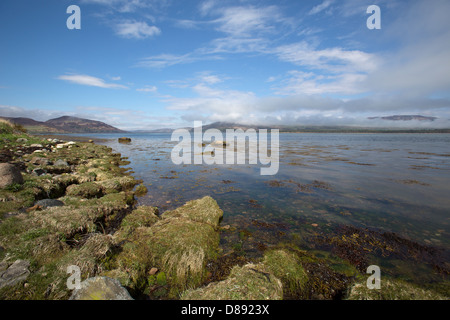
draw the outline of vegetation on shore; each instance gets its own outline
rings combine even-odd
[[[103,276],[118,280],[135,299],[364,299],[447,299],[447,295],[416,287],[412,284],[386,278],[387,289],[382,291],[366,290],[367,275],[359,267],[359,252],[371,247],[384,248],[381,242],[384,238],[371,233],[366,236],[352,229],[347,231],[360,237],[330,237],[322,241],[343,250],[351,245],[356,251],[350,256],[321,256],[288,243],[266,248],[261,259],[248,261],[239,256],[222,252],[220,246],[220,223],[223,212],[212,197],[193,200],[174,210],[159,213],[158,208],[147,206],[136,207],[136,194],[145,191],[137,180],[127,173],[128,160],[107,147],[86,142],[66,142],[27,135],[23,129],[5,121],[0,123],[0,150],[1,162],[14,164],[23,176],[23,182],[10,185],[0,190],[0,276],[17,261],[27,261],[28,271],[25,278],[11,285],[0,285],[0,299],[68,299],[73,292],[67,288],[67,267],[73,265],[80,267],[82,280]],[[425,249],[419,248],[417,252],[422,254]]]

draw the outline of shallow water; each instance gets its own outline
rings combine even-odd
[[[300,244],[307,245],[307,238],[318,230],[325,230],[339,224],[346,224],[395,232],[404,237],[420,243],[441,247],[448,251],[450,247],[450,134],[369,134],[281,133],[279,144],[280,165],[278,174],[271,176],[260,176],[260,164],[254,165],[173,165],[170,154],[176,143],[170,140],[170,134],[127,134],[133,141],[129,144],[118,144],[117,139],[121,134],[89,134],[93,137],[111,139],[102,142],[129,159],[134,177],[143,180],[149,192],[138,199],[139,204],[159,207],[161,212],[180,206],[187,201],[209,195],[217,201],[224,212],[222,226],[228,226],[236,232],[223,233],[222,242],[225,251],[239,248],[250,255],[257,254],[259,250],[277,242],[295,239]]]

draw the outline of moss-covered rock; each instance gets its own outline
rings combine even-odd
[[[202,223],[210,224],[213,228],[217,228],[223,216],[223,212],[220,208],[215,200],[208,196],[201,199],[189,201],[184,205],[174,210],[165,212],[163,216],[165,218],[183,218]]]
[[[111,193],[129,190],[133,189],[136,184],[138,183],[133,177],[129,176],[125,176],[121,177],[118,177],[111,179],[96,182],[104,191],[105,189],[105,193]]]
[[[248,264],[241,267],[235,266],[226,280],[218,282],[212,283],[205,287],[186,291],[181,296],[181,300],[281,300],[283,296],[282,282],[271,273],[269,269],[263,264]]]
[[[156,223],[156,222],[160,220],[158,208],[149,206],[141,206],[134,210],[122,220],[120,229],[116,232],[115,236],[118,241],[124,240],[128,238],[137,228],[142,227],[149,227]]]
[[[87,182],[79,185],[72,185],[67,188],[66,193],[69,196],[75,196],[77,197],[89,199],[94,198],[98,198],[102,197],[105,193],[105,189],[100,185],[93,182]]]
[[[219,221],[222,216],[223,212],[211,197],[205,197],[201,199],[191,201],[174,211],[166,212],[159,218],[156,214],[156,208],[143,207],[136,210],[124,219],[120,228],[117,233],[117,241],[124,241],[121,252],[117,256],[115,260],[115,269],[107,275],[118,277],[123,285],[126,285],[136,290],[143,290],[147,283],[147,272],[152,267],[156,267],[164,273],[169,287],[169,296],[175,298],[188,287],[198,287],[207,277],[206,263],[216,258],[218,254],[220,237],[218,231]]]
[[[281,280],[285,294],[291,296],[301,296],[302,292],[305,288],[308,281],[308,276],[305,270],[302,266],[296,254],[283,250],[270,250],[265,253],[263,263],[275,276]]]
[[[366,281],[364,281],[355,283],[351,288],[348,297],[349,300],[448,300],[449,298],[432,291],[424,289],[403,281],[394,279],[387,279],[385,280],[381,279],[381,289],[368,289]]]
[[[125,288],[123,288],[117,280],[105,277],[93,277],[81,282],[79,289],[75,289],[69,300],[133,300]]]

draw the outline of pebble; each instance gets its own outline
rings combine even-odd
[[[154,267],[150,269],[149,274],[149,275],[153,275],[157,273],[158,271],[158,269]]]

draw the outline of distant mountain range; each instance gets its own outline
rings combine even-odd
[[[224,132],[228,129],[241,129],[245,131],[249,129],[256,129],[254,130],[267,129],[269,134],[271,129],[277,129],[281,132],[292,133],[298,132],[309,133],[450,133],[450,129],[431,129],[423,128],[425,129],[410,128],[388,128],[390,127],[382,128],[361,127],[349,126],[331,126],[309,125],[248,125],[226,122],[217,122],[202,126],[202,130],[205,131],[209,129],[217,129]],[[139,132],[158,133],[172,133],[175,129],[157,129],[155,130],[141,131]],[[406,121],[411,120],[418,120],[414,117],[421,117],[423,116],[394,116],[397,117],[406,117],[403,119],[397,119]],[[190,127],[185,129],[191,131],[195,128]],[[433,118],[431,117],[423,117],[425,118]]]
[[[20,118],[2,117],[1,118],[6,119],[13,123],[20,125],[26,128],[28,132],[33,133],[122,133],[124,131],[102,122],[75,117],[67,116],[63,116],[58,118],[48,120],[44,122],[38,121],[28,118],[18,117]]]
[[[44,122],[22,117],[21,118],[1,117],[26,128],[28,132],[33,133],[123,133],[127,132],[102,122],[69,116],[58,117]],[[247,130],[251,128],[258,130],[263,129],[277,129],[281,132],[313,132],[336,133],[353,133],[402,132],[406,133],[411,132],[441,132],[450,133],[450,129],[434,129],[382,128],[370,128],[346,126],[328,126],[306,125],[249,125],[227,122],[217,122],[203,126],[203,131],[213,128],[225,132],[226,129],[238,129]],[[438,118],[418,115],[394,115],[396,116],[376,117],[371,117],[368,119],[379,119],[391,121],[433,121]],[[162,128],[164,129],[130,131],[137,133],[171,133],[176,129],[170,128]],[[186,128],[192,132],[192,127]]]

